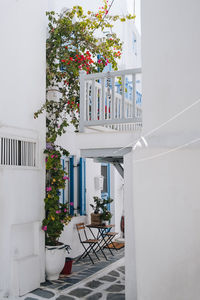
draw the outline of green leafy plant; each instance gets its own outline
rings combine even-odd
[[[94,201],[94,205],[92,204],[89,205],[93,208],[95,214],[101,214],[101,219],[104,220],[110,220],[112,216],[112,215],[108,209],[108,204],[109,204],[113,202],[113,199],[109,198],[107,199],[103,199],[96,196],[93,197]]]
[[[107,210],[103,212],[102,216],[102,220],[107,221],[109,221],[112,217],[112,215],[110,211]]]
[[[94,214],[97,214],[102,213],[102,199],[96,196],[93,197],[94,201],[94,205],[92,204],[89,205],[93,208],[94,211]]]
[[[47,63],[46,72],[46,101],[39,110],[35,112],[34,118],[36,118],[45,111],[46,113],[46,131],[47,149],[45,150],[46,158],[46,185],[45,210],[45,216],[42,229],[46,232],[46,243],[52,245],[56,244],[64,227],[71,219],[68,206],[64,204],[59,204],[59,189],[64,188],[67,175],[63,170],[60,161],[62,155],[68,156],[69,154],[67,150],[60,147],[56,144],[57,138],[65,133],[68,126],[72,124],[77,132],[78,130],[80,89],[79,88],[79,73],[81,69],[89,73],[101,72],[108,63],[111,63],[114,70],[117,70],[117,61],[121,56],[122,44],[116,34],[112,32],[114,22],[134,19],[135,16],[130,15],[124,16],[112,16],[108,15],[109,9],[108,1],[103,0],[103,5],[97,13],[89,11],[85,14],[81,6],[75,6],[59,15],[52,11],[47,13],[48,21],[48,37],[46,43],[46,59]],[[96,30],[102,33],[106,30],[109,34],[105,34],[98,38],[96,34]]]
[[[64,228],[64,225],[66,225],[70,222],[71,218],[69,214],[69,209],[68,204],[59,203],[60,189],[65,189],[65,184],[68,179],[67,174],[63,171],[61,163],[61,153],[54,147],[45,150],[46,158],[46,196],[44,200],[45,204],[45,218],[43,221],[43,225],[42,229],[46,232],[46,245],[55,245],[59,244],[58,240]]]

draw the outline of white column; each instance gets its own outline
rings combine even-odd
[[[124,198],[125,220],[125,284],[126,300],[137,300],[137,295],[136,274],[136,268],[135,245],[135,238],[134,213],[133,190],[133,151],[132,151],[125,155],[124,156]]]

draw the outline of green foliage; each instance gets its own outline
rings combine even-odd
[[[93,197],[94,201],[94,205],[92,204],[89,205],[93,208],[95,214],[101,213],[101,219],[104,220],[110,220],[112,216],[112,215],[108,209],[108,204],[112,203],[113,201],[114,200],[110,198],[106,199],[103,199],[96,196]]]
[[[59,189],[64,188],[65,184],[65,175],[60,162],[61,155],[68,155],[68,151],[56,145],[56,141],[58,137],[63,135],[71,122],[78,132],[79,108],[80,91],[79,86],[79,73],[81,69],[89,73],[101,72],[108,63],[111,63],[114,70],[117,70],[117,61],[121,56],[122,44],[116,34],[112,32],[113,23],[117,21],[123,21],[133,19],[133,15],[123,16],[108,16],[109,5],[106,0],[103,0],[103,5],[97,13],[89,11],[86,14],[80,6],[75,6],[71,9],[59,15],[52,11],[47,13],[48,21],[48,37],[46,43],[46,59],[47,63],[46,72],[46,100],[43,106],[34,114],[34,118],[36,118],[45,111],[46,113],[46,135],[47,143],[52,145],[51,149],[47,149],[45,152],[47,156],[46,161],[46,188],[45,207],[46,215],[43,221],[43,229],[46,233],[46,243],[51,244],[56,244],[65,224],[70,221],[68,206],[59,204]],[[99,38],[96,37],[96,32],[110,31],[110,33]],[[101,55],[101,59],[97,59],[97,55]]]
[[[47,141],[54,143],[58,137],[65,133],[67,127],[71,122],[74,126],[77,131],[78,129],[80,88],[79,90],[79,71],[83,70],[89,73],[101,72],[108,63],[111,63],[114,70],[117,70],[117,61],[121,56],[122,44],[116,34],[112,32],[113,23],[117,21],[123,21],[132,19],[135,17],[130,15],[126,16],[109,16],[108,11],[109,7],[107,1],[103,1],[103,5],[97,13],[89,11],[85,14],[81,6],[76,6],[60,15],[53,12],[47,12],[49,22],[48,27],[48,36],[46,45],[47,49],[46,55],[47,63],[46,81],[47,83],[47,97],[46,102],[35,114],[35,119],[45,110],[47,113]],[[51,91],[57,91],[58,99],[53,99]],[[97,38],[94,30],[102,33],[102,38]],[[106,35],[103,34],[105,30],[110,33]],[[101,59],[97,59],[97,55],[101,55]]]
[[[46,196],[44,200],[45,204],[45,218],[43,221],[43,225],[42,229],[46,232],[46,245],[56,245],[63,229],[65,224],[66,226],[70,222],[71,218],[69,214],[69,209],[68,204],[63,204],[59,203],[59,197],[60,193],[59,190],[65,188],[65,184],[68,179],[67,174],[63,171],[61,163],[61,149],[57,150],[54,146],[49,149],[45,150],[46,158]]]

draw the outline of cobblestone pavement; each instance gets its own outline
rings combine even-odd
[[[114,256],[110,255],[108,248],[106,251],[107,261],[103,257],[99,255],[101,260],[99,261],[96,260],[94,265],[86,258],[78,262],[73,263],[72,273],[67,276],[61,276],[58,280],[52,281],[47,281],[41,284],[40,288],[33,291],[25,296],[17,298],[21,300],[42,300],[46,299],[57,300],[76,300],[80,299],[91,300],[96,300],[100,299],[105,300],[121,300],[125,299],[125,278],[124,255],[124,249],[113,252]]]

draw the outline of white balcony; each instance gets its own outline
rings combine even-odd
[[[142,129],[142,116],[141,101],[138,101],[138,88],[141,89],[141,69],[137,69],[133,69],[103,73],[87,74],[83,71],[80,74],[80,132],[84,132],[86,128],[105,130],[107,129],[119,131],[137,131]]]

